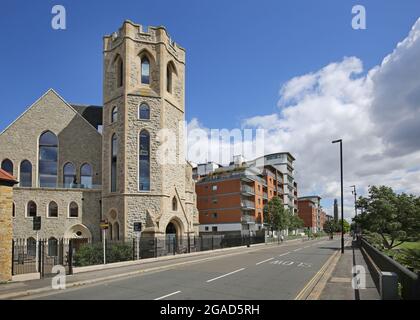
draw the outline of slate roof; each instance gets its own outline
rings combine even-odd
[[[99,128],[97,127],[103,124],[102,115],[103,117],[103,110],[102,106],[85,105],[75,104],[70,104],[73,108],[87,120],[91,125],[97,129]]]

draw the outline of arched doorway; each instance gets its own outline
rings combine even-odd
[[[177,230],[173,222],[171,222],[167,225],[166,232],[164,232],[168,235],[175,235],[177,234]]]
[[[182,222],[178,220],[180,219],[174,218],[168,223],[168,224],[165,230],[166,237],[165,238],[166,243],[166,247],[168,254],[175,254],[180,251],[181,246],[182,248],[183,242],[182,236],[183,234],[183,229]]]

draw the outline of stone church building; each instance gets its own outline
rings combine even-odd
[[[45,238],[85,238],[95,241],[100,240],[100,222],[107,219],[109,223],[108,238],[115,240],[134,237],[134,224],[141,221],[144,233],[152,235],[175,234],[182,236],[198,234],[198,213],[196,207],[196,197],[191,165],[184,159],[184,139],[183,123],[185,116],[185,50],[171,40],[164,27],[150,27],[146,30],[127,20],[118,31],[104,38],[104,51],[103,106],[76,105],[67,102],[51,89],[46,93],[0,134],[0,156],[1,168],[15,176],[19,183],[14,189],[13,218],[14,237],[27,239],[36,237],[32,222],[34,216],[42,216],[42,227],[38,236]],[[161,129],[169,130],[178,143],[175,151],[176,161],[162,161],[158,154],[162,145]]]

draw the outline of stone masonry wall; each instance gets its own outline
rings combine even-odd
[[[12,205],[13,191],[12,187],[4,186],[0,186],[0,283],[10,281],[12,277],[12,272],[11,268],[12,264],[12,239],[13,235],[12,222]]]

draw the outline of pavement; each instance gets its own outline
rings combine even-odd
[[[271,300],[315,299],[324,298],[331,300],[341,296],[355,300],[349,295],[343,295],[341,289],[333,288],[329,282],[320,290],[319,285],[327,277],[331,280],[327,270],[339,262],[332,275],[343,278],[340,272],[346,268],[351,270],[352,261],[345,260],[346,255],[338,259],[340,240],[319,239],[310,241],[291,241],[280,245],[276,244],[236,248],[231,250],[210,252],[200,255],[181,255],[169,260],[156,260],[149,263],[83,273],[67,277],[67,290],[51,290],[51,278],[25,282],[0,285],[0,299],[70,300]]]
[[[380,300],[381,298],[372,278],[371,274],[357,243],[354,240],[351,244],[345,247],[345,253],[341,255],[336,266],[331,274],[327,276],[327,280],[319,299],[322,300]],[[360,273],[358,278],[360,278],[360,284],[366,283],[360,288],[353,288],[352,281],[354,275],[353,273],[352,266],[358,266]]]

